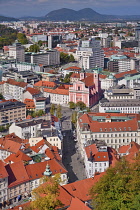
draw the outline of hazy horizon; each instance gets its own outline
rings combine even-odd
[[[15,17],[17,18],[25,16],[36,16],[38,17],[43,16],[52,11],[55,10],[63,8],[73,9],[77,11],[78,10],[86,8],[90,8],[101,14],[114,15],[140,15],[140,10],[139,12],[140,4],[140,0],[133,0],[133,2],[130,0],[99,0],[101,1],[95,0],[70,0],[72,1],[64,0],[0,0],[0,15],[6,16],[9,17]]]

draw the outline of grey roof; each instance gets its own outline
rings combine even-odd
[[[22,106],[24,107],[27,106],[23,103],[19,101],[14,101],[16,102],[11,101],[8,101],[0,103],[0,111],[2,111],[10,109],[15,109]]]
[[[121,107],[119,108],[124,107],[133,107],[138,106],[139,108],[140,104],[140,100],[134,99],[130,99],[132,100],[120,100],[110,101],[106,102],[108,101],[101,103],[100,102],[100,106],[103,107]]]

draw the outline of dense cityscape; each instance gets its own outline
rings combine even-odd
[[[140,73],[140,22],[136,20],[107,21],[108,16],[104,21],[64,21],[60,20],[56,21],[40,20],[31,17],[27,19],[17,20],[1,19],[0,26],[0,209],[29,210],[50,210],[54,209],[81,210],[130,210],[140,210],[140,195],[139,191],[140,183],[139,179],[140,173]]]

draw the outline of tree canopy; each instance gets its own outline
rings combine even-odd
[[[31,52],[35,52],[35,53],[39,52],[40,49],[38,45],[36,44],[34,44],[30,46],[28,51]]]
[[[139,155],[135,163],[131,164],[124,159],[124,158],[113,167],[108,168],[105,175],[91,188],[90,194],[92,198],[92,202],[94,210],[131,210],[129,209],[135,210],[139,210],[140,208],[140,178],[140,157]]]
[[[63,64],[71,62],[74,62],[75,60],[73,55],[72,54],[70,55],[66,53],[62,52],[60,52],[60,62]]]
[[[18,33],[17,35],[18,41],[22,44],[28,44],[28,41],[25,34],[21,33]]]
[[[53,177],[45,177],[41,180],[46,183],[41,185],[37,188],[35,188],[32,192],[32,197],[34,198],[32,202],[31,202],[29,207],[28,208],[24,208],[26,209],[35,210],[33,209],[44,210],[53,210],[57,208],[55,207],[62,207],[63,205],[59,199],[58,200],[59,190],[59,183],[61,182],[60,175],[58,174]]]
[[[11,45],[17,38],[17,32],[16,30],[9,27],[9,28],[5,26],[0,24],[0,49],[4,48],[2,47],[6,45]]]
[[[86,108],[86,104],[84,102],[80,101],[79,100],[76,104],[76,107],[79,107],[81,111],[82,110]]]

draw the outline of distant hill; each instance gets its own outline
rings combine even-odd
[[[66,20],[73,21],[80,21],[84,20],[91,21],[100,21],[115,19],[113,20],[117,19],[117,16],[107,15],[102,15],[93,10],[89,8],[87,8],[77,11],[71,9],[63,8],[62,9],[51,11],[53,12],[48,13],[45,17],[46,20],[55,21],[68,21]]]
[[[9,17],[7,17],[0,15],[0,22],[7,21],[7,22],[14,21],[18,21],[20,20],[15,18]]]
[[[116,15],[107,15],[98,13],[92,9],[91,8],[87,8],[79,10],[80,11],[74,11],[76,10],[65,8],[61,8],[63,9],[54,10],[50,12],[46,15],[43,17],[23,17],[18,19],[23,20],[39,20],[56,21],[68,21],[66,20],[73,21],[90,21],[101,22],[105,22],[110,21],[110,22],[130,20],[131,21],[136,20],[136,21],[140,20],[140,15],[126,15],[122,16]]]

